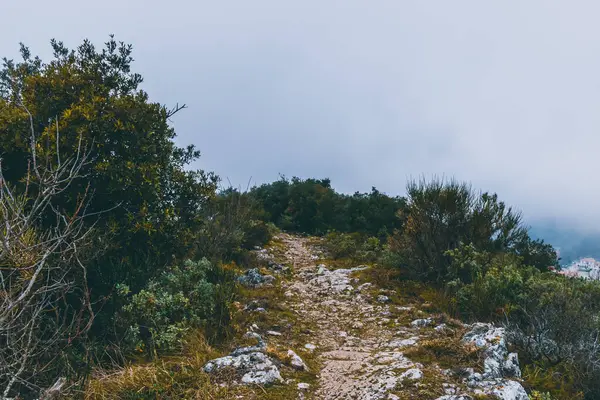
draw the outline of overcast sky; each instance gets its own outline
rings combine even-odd
[[[369,191],[372,185],[391,194],[403,194],[406,178],[436,174],[471,181],[475,187],[498,192],[501,198],[523,210],[530,221],[543,218],[563,219],[585,228],[600,227],[600,156],[600,1],[576,1],[436,1],[287,1],[79,0],[31,1],[1,0],[0,56],[16,57],[20,41],[28,45],[33,53],[48,58],[50,37],[74,47],[87,37],[100,46],[111,33],[134,46],[135,69],[145,77],[143,87],[155,101],[168,104],[185,103],[190,107],[174,118],[179,144],[194,143],[204,154],[197,167],[214,171],[242,187],[252,177],[254,183],[276,180],[278,175],[331,178],[336,189],[348,192]]]

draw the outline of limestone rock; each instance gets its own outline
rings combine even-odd
[[[206,373],[213,373],[225,368],[234,368],[241,376],[241,383],[248,384],[269,385],[278,382],[282,382],[282,378],[277,367],[268,356],[260,352],[253,352],[245,354],[227,356],[215,359],[208,362],[203,369]]]
[[[390,301],[389,297],[385,295],[380,295],[377,297],[377,301],[380,303],[386,303]]]
[[[413,381],[422,379],[423,375],[423,372],[418,368],[411,368],[401,374],[400,378],[403,380],[408,380]]]
[[[256,267],[245,272],[242,276],[238,277],[238,282],[246,286],[251,287],[259,287],[264,285],[273,283],[276,278],[271,275],[262,275]]]
[[[426,318],[424,319],[418,319],[411,322],[411,326],[416,327],[425,327],[430,325],[433,321],[431,318]]]
[[[519,378],[521,374],[517,354],[508,352],[506,333],[504,329],[485,323],[476,323],[470,326],[471,330],[464,335],[462,343],[471,343],[482,349],[485,357],[483,374],[474,372],[470,369],[466,372],[468,376],[465,380],[468,386],[473,388],[476,392],[494,396],[502,400],[525,400],[529,399],[525,390],[519,382],[505,378]]]
[[[519,382],[507,380],[493,389],[491,393],[501,400],[529,400],[529,396],[527,394],[525,390]]]
[[[316,349],[316,346],[314,344],[308,343],[304,345],[304,347],[307,351],[312,352]]]
[[[288,350],[287,354],[290,359],[290,363],[292,367],[298,370],[308,371],[309,370],[307,366],[300,356],[298,356],[292,349]]]

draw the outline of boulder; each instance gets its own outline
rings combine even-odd
[[[312,352],[316,349],[316,346],[314,344],[308,343],[304,345],[304,347],[307,351]]]
[[[516,353],[509,353],[508,350],[505,329],[486,323],[476,323],[471,326],[471,330],[464,335],[462,339],[463,343],[473,343],[478,347],[484,349],[484,379],[491,379],[507,377],[521,377],[521,372],[519,367],[518,356]]]
[[[260,352],[252,352],[246,354],[232,355],[215,359],[208,362],[203,369],[206,373],[214,373],[226,368],[233,368],[241,377],[240,382],[245,384],[269,385],[278,382],[282,382],[282,378],[277,367],[268,356]]]
[[[418,368],[411,368],[406,371],[399,376],[403,380],[408,380],[413,381],[422,379],[423,375],[423,372]]]
[[[238,282],[246,286],[251,287],[259,287],[264,285],[273,283],[276,278],[271,275],[262,275],[256,267],[245,272],[242,276],[238,277]]]
[[[377,297],[377,301],[380,303],[388,303],[390,300],[388,296],[382,295],[380,295]]]
[[[298,370],[308,371],[309,370],[307,366],[300,356],[298,356],[292,349],[288,350],[287,354],[290,359],[290,363],[292,367]]]
[[[470,369],[465,371],[467,375],[465,382],[477,392],[492,396],[502,400],[525,400],[529,399],[524,387],[517,381],[505,378],[520,378],[521,374],[517,354],[508,352],[507,342],[505,329],[485,323],[475,323],[470,326],[470,331],[463,336],[462,342],[466,344],[473,344],[484,351],[484,373],[477,373]]]
[[[431,318],[427,318],[423,319],[418,319],[411,322],[411,326],[420,328],[421,327],[425,327],[430,325],[433,321]]]
[[[496,397],[501,400],[529,400],[529,397],[524,389],[521,384],[515,381],[507,380],[496,386],[491,392]]]

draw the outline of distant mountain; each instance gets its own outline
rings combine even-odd
[[[530,232],[531,236],[538,239],[542,239],[546,242],[552,244],[559,252],[561,260],[561,265],[566,266],[580,259],[589,258],[600,260],[600,232],[595,232],[583,231],[566,227],[554,221],[543,221],[531,225]]]

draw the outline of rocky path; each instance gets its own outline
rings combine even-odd
[[[242,377],[240,383],[265,385],[276,383],[297,387],[297,395],[302,399],[406,400],[411,399],[464,400],[479,398],[494,398],[508,400],[524,400],[529,398],[518,380],[520,373],[516,354],[509,354],[503,329],[486,324],[465,325],[438,314],[430,314],[421,310],[420,303],[408,304],[399,297],[366,281],[370,266],[358,265],[348,269],[339,269],[323,264],[323,259],[310,239],[281,233],[278,238],[280,256],[286,267],[272,261],[273,255],[266,250],[260,250],[261,257],[268,261],[275,274],[291,267],[285,279],[262,275],[257,270],[247,271],[245,279],[251,281],[253,287],[280,285],[284,293],[283,306],[310,328],[303,332],[302,342],[298,342],[297,337],[289,337],[283,344],[281,333],[269,331],[270,327],[253,324],[246,335],[257,338],[257,345],[235,349],[229,356],[213,360],[206,365],[205,371],[212,372],[234,367]],[[308,371],[307,367],[298,355],[306,357],[311,353],[316,360],[310,373],[316,373],[317,381],[310,384],[295,379],[276,366],[291,365],[295,370]],[[298,353],[288,349],[286,361],[278,360],[262,338],[271,336],[283,351],[293,342]],[[466,361],[473,364],[465,364],[464,354],[476,355]],[[454,355],[458,358],[456,363],[447,359]]]
[[[321,399],[375,399],[387,397],[389,391],[393,390],[401,380],[414,378],[420,376],[419,366],[413,363],[400,352],[393,350],[417,342],[418,338],[411,330],[399,332],[388,327],[390,312],[386,297],[380,297],[381,303],[374,303],[368,300],[365,294],[371,284],[361,284],[352,274],[366,267],[358,267],[351,269],[329,270],[326,266],[318,264],[318,257],[311,252],[307,239],[284,235],[282,239],[287,247],[286,257],[293,266],[295,280],[287,287],[286,296],[293,299],[292,304],[293,309],[304,318],[313,321],[316,328],[313,334],[313,341],[318,347],[323,366],[319,375],[318,387],[315,397]],[[404,376],[396,371],[406,369]]]

